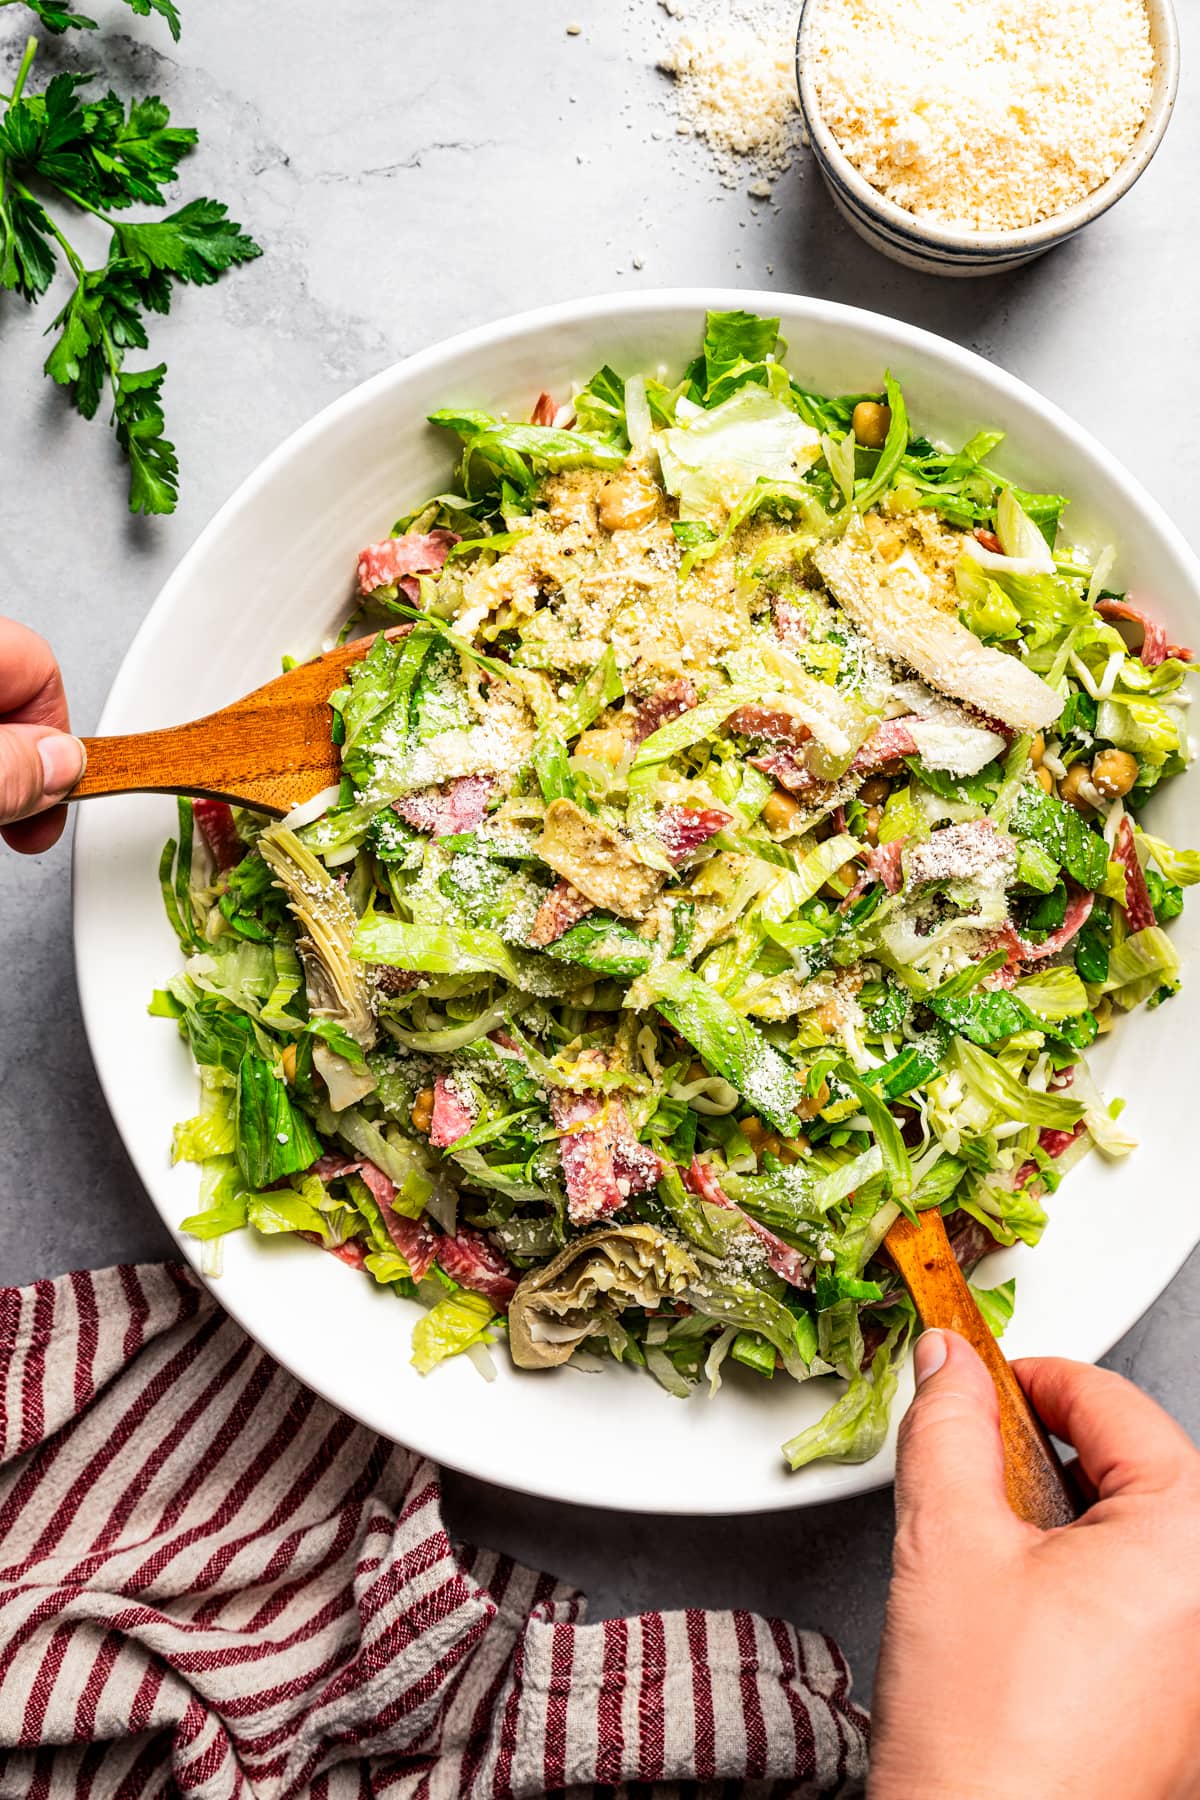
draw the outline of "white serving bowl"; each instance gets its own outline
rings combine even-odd
[[[357,552],[405,509],[446,485],[455,449],[423,420],[437,406],[475,407],[525,416],[541,388],[561,395],[605,361],[622,371],[685,365],[700,343],[705,307],[781,313],[790,366],[808,387],[834,392],[879,388],[886,367],[902,381],[915,423],[932,437],[960,444],[980,425],[1010,433],[997,463],[1029,487],[1070,493],[1069,538],[1119,548],[1115,578],[1161,611],[1173,638],[1200,640],[1200,567],[1158,506],[1111,457],[1051,404],[988,362],[925,331],[824,301],[735,290],[682,290],[570,302],[472,331],[390,368],[327,408],[270,456],[209,524],[158,597],[118,674],[100,725],[108,733],[171,725],[227,703],[278,671],[279,652],[315,649],[344,616]],[[225,1240],[225,1270],[212,1292],[264,1347],[302,1380],[366,1424],[451,1466],[520,1491],[616,1508],[689,1514],[751,1512],[822,1502],[882,1485],[892,1474],[891,1446],[865,1467],[819,1465],[791,1476],[777,1447],[824,1408],[835,1389],[733,1371],[718,1397],[676,1401],[636,1371],[517,1373],[498,1348],[499,1379],[489,1386],[463,1358],[422,1379],[409,1365],[409,1330],[418,1309],[304,1243],[239,1234]],[[1018,1272],[1018,1305],[1005,1348],[1098,1358],[1161,1292],[1200,1235],[1195,1160],[1183,1147],[1195,1104],[1188,1044],[1200,1039],[1200,979],[1168,1005],[1127,1020],[1096,1061],[1101,1083],[1128,1096],[1128,1118],[1144,1143],[1132,1162],[1112,1168],[1090,1158],[1049,1202],[1051,1224],[1038,1251],[1003,1252],[986,1265],[987,1282]],[[161,797],[122,797],[84,805],[75,844],[75,938],[84,1020],[107,1099],[139,1174],[169,1229],[196,1207],[196,1170],[169,1163],[172,1124],[197,1110],[197,1077],[172,1024],[146,1015],[149,996],[180,962],[157,892],[156,858],[174,823],[174,803]],[[1200,778],[1186,777],[1154,807],[1155,826],[1179,842],[1200,838]],[[1197,942],[1200,909],[1194,902],[1174,933],[1186,958]],[[198,1265],[199,1245],[181,1238],[181,1253]]]
[[[921,271],[959,277],[1002,273],[1028,262],[1078,233],[1122,197],[1144,172],[1162,140],[1173,111],[1179,80],[1179,38],[1172,0],[1145,0],[1154,54],[1153,90],[1149,111],[1125,159],[1108,180],[1070,208],[1032,226],[1012,231],[970,231],[921,219],[885,197],[859,173],[822,117],[808,52],[815,14],[824,0],[803,0],[797,38],[796,64],[801,113],[816,162],[836,206],[855,231],[872,246],[899,263]]]

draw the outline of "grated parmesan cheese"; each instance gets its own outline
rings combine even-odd
[[[1102,185],[1125,159],[1150,107],[1153,54],[1145,0],[907,0],[821,0],[808,38],[813,80],[823,118],[852,164],[887,198],[920,218],[962,229],[993,231],[1023,228],[1062,212]]]
[[[756,200],[770,198],[770,180],[789,168],[799,134],[794,52],[795,8],[778,0],[744,0],[741,6],[702,0],[701,6],[687,9],[685,28],[660,60],[659,67],[674,77],[679,132],[700,137],[712,153],[722,185],[737,187],[749,167],[757,176],[749,191]],[[683,18],[683,7],[673,4],[666,8],[671,17]]]

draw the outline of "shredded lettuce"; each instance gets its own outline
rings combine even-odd
[[[307,1116],[293,1104],[286,1084],[265,1060],[253,1050],[246,1049],[239,1064],[235,1104],[236,1153],[239,1167],[250,1189],[262,1189],[285,1176],[309,1168],[322,1154],[322,1144]]]
[[[416,1219],[439,1247],[448,1233],[513,1273],[513,1321],[551,1295],[542,1339],[510,1337],[515,1362],[620,1361],[682,1396],[735,1360],[764,1380],[840,1375],[847,1385],[824,1419],[785,1447],[790,1463],[874,1453],[915,1318],[883,1250],[893,1221],[932,1206],[980,1222],[997,1245],[1039,1241],[1047,1196],[1082,1157],[1132,1151],[1120,1101],[1100,1094],[1083,1054],[1122,1008],[1159,1005],[1176,990],[1180,960],[1166,930],[1200,876],[1200,851],[1176,850],[1137,823],[1151,791],[1187,767],[1186,656],[1146,665],[1101,611],[1116,558],[1055,547],[1065,497],[1020,489],[988,467],[1002,435],[984,428],[951,450],[921,437],[891,373],[868,393],[818,394],[787,374],[778,320],[732,310],[709,314],[696,359],[671,375],[605,366],[550,407],[568,429],[454,409],[432,415],[462,441],[458,481],[398,521],[396,535],[438,533],[435,569],[375,589],[354,616],[405,620],[404,636],[377,636],[332,698],[343,779],[334,804],[301,826],[182,802],[158,875],[183,964],[150,1005],[175,1022],[202,1074],[200,1110],[176,1128],[173,1156],[197,1164],[201,1197],[186,1223],[215,1275],[224,1235],[242,1228],[315,1240],[422,1308],[413,1359],[423,1372],[462,1350],[484,1375],[504,1308],[456,1285],[435,1260],[419,1282],[396,1242]],[[820,577],[821,545],[842,535],[863,553],[941,567],[921,508],[959,535],[951,555],[961,618],[1055,690],[1062,710],[1036,747],[1033,735],[972,737],[883,660]],[[1016,856],[1004,879],[922,881],[918,861],[943,828],[988,821]],[[1083,789],[1080,812],[1042,789],[1108,746],[1136,759],[1134,784],[1120,801]],[[858,754],[880,722],[913,716],[917,752],[873,771]],[[1115,849],[1130,817],[1156,924],[1131,933],[1132,882]],[[442,834],[409,826],[392,803],[427,793],[476,823]],[[609,475],[624,466],[649,503],[632,529],[608,530]],[[882,447],[857,442],[855,407],[884,402],[891,413]],[[1012,1282],[977,1293],[997,1334],[1013,1310]],[[733,1204],[719,1206],[684,1177],[698,1158]],[[598,756],[580,738],[602,720],[626,753]],[[639,1270],[633,1300],[604,1284],[607,1262]],[[569,816],[579,854],[548,862]],[[1054,935],[1083,909],[1091,913],[1053,960]],[[682,807],[698,828],[667,843]],[[533,928],[561,907],[558,937]]]
[[[442,409],[429,415],[430,422],[454,431],[464,442],[459,471],[466,494],[473,499],[493,493],[507,483],[518,495],[528,495],[539,476],[584,467],[617,469],[623,460],[623,450],[615,441],[593,437],[583,430],[567,430],[496,419],[489,414]]]
[[[791,482],[817,456],[819,437],[792,408],[755,383],[745,383],[718,406],[704,409],[683,398],[676,405],[675,424],[654,434],[666,490],[678,499],[685,516],[722,518],[750,493],[758,481]]]
[[[982,1316],[995,1337],[999,1339],[1003,1336],[1005,1328],[1012,1316],[1015,1304],[1015,1278],[1011,1278],[1005,1282],[991,1288],[981,1288],[972,1283],[971,1290]]]
[[[875,1353],[868,1369],[854,1372],[843,1395],[830,1406],[824,1417],[783,1444],[783,1454],[793,1471],[821,1458],[844,1463],[861,1463],[876,1455],[887,1435],[891,1406],[898,1380],[898,1366],[912,1328],[908,1316],[890,1330],[887,1337]]]
[[[472,1344],[488,1342],[488,1329],[497,1314],[488,1298],[462,1288],[431,1307],[414,1325],[412,1336],[413,1351],[412,1362],[420,1374],[427,1374],[441,1362],[468,1349]]]
[[[377,963],[402,969],[439,974],[494,973],[515,984],[519,977],[510,949],[496,933],[485,930],[414,924],[392,917],[376,915],[358,925],[350,955],[358,962]]]
[[[1066,1092],[1058,1094],[1042,1093],[1019,1081],[1001,1061],[958,1036],[951,1046],[951,1057],[960,1075],[971,1090],[990,1109],[994,1123],[1017,1121],[1043,1129],[1071,1130],[1085,1112],[1083,1104]]]
[[[644,996],[696,1050],[707,1066],[730,1082],[764,1120],[789,1136],[801,1128],[796,1109],[804,1099],[804,1085],[790,1063],[753,1024],[744,1018],[701,977],[685,967],[668,963],[642,977]]]

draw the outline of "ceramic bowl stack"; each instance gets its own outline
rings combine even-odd
[[[824,0],[803,0],[797,39],[797,74],[801,114],[814,157],[837,208],[861,237],[891,259],[921,271],[959,277],[995,274],[1014,269],[1073,237],[1114,205],[1143,174],[1163,138],[1173,110],[1179,79],[1179,36],[1171,0],[1145,0],[1154,59],[1150,108],[1125,160],[1107,181],[1067,210],[1022,229],[992,232],[972,231],[921,220],[874,188],[856,169],[821,115],[811,52],[816,15]]]

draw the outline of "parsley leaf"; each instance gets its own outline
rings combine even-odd
[[[160,221],[133,224],[119,223],[114,230],[123,254],[134,266],[171,273],[183,281],[203,285],[214,283],[225,269],[258,256],[261,252],[235,221],[228,219],[225,205],[206,199],[197,199]]]
[[[262,253],[220,201],[198,197],[160,219],[131,219],[123,216],[134,204],[164,206],[164,187],[177,178],[179,164],[198,141],[194,128],[172,126],[168,109],[157,95],[123,101],[111,91],[95,101],[80,97],[90,77],[59,72],[40,94],[24,94],[25,82],[38,46],[31,38],[0,122],[0,288],[34,303],[49,289],[62,251],[75,285],[50,328],[57,336],[43,366],[47,376],[66,389],[82,417],[93,418],[108,391],[114,434],[129,464],[129,506],[134,513],[157,514],[173,512],[178,494],[178,459],[167,435],[162,403],[166,364],[136,371],[125,367],[126,352],[150,348],[145,316],[169,312],[174,281],[210,286],[227,270]],[[47,193],[107,224],[111,232],[108,258],[100,268],[87,268],[42,196]],[[160,12],[178,34],[178,16],[171,0],[127,0],[136,13]],[[85,20],[45,0],[45,9],[80,25]]]
[[[71,29],[97,30],[97,22],[83,14],[74,12],[68,0],[23,0],[49,32],[60,35]],[[137,16],[148,17],[152,11],[158,14],[166,21],[174,41],[179,41],[181,24],[178,11],[172,0],[125,0]]]

